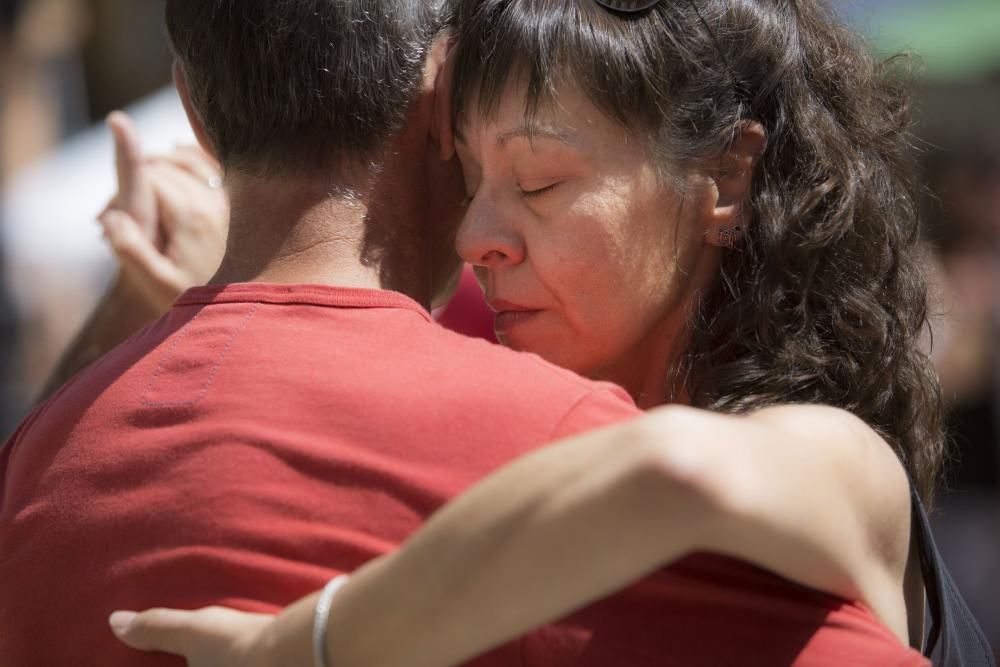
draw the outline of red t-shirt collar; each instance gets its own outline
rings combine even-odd
[[[414,300],[399,292],[375,289],[312,284],[235,283],[224,285],[201,286],[188,289],[175,301],[175,306],[202,305],[224,303],[244,303],[295,304],[314,305],[339,308],[398,308],[415,311],[428,321],[433,321],[427,310]]]

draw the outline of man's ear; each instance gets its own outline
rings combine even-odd
[[[454,72],[454,59],[452,55],[453,37],[448,31],[438,36],[432,45],[428,59],[428,74],[433,76],[433,85],[434,105],[430,131],[432,138],[439,144],[441,160],[450,160],[454,153],[454,136],[452,124],[451,88]]]
[[[173,80],[190,125],[200,147],[214,159],[219,162],[218,156],[208,136],[204,123],[194,107],[191,100],[190,91],[186,80],[186,76],[180,63],[175,60],[173,67]]]
[[[756,166],[767,145],[766,130],[755,120],[740,125],[736,130],[730,147],[722,157],[720,162],[710,169],[710,190],[704,218],[706,238],[711,245],[732,248],[746,231],[745,202],[751,191]]]

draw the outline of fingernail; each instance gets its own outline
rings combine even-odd
[[[109,618],[109,624],[114,633],[120,635],[126,633],[137,615],[135,611],[115,611]]]

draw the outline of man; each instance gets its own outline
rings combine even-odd
[[[226,254],[210,286],[188,290],[165,315],[77,375],[25,419],[0,454],[0,579],[0,653],[9,664],[170,664],[169,659],[129,651],[106,628],[112,609],[223,604],[247,610],[273,611],[400,544],[437,507],[492,469],[550,440],[631,416],[637,411],[618,388],[588,382],[533,358],[452,334],[432,323],[426,310],[453,276],[452,227],[462,194],[453,164],[441,162],[431,129],[435,121],[433,87],[446,51],[434,9],[422,0],[391,2],[271,2],[170,0],[165,16],[177,59],[175,77],[195,134],[224,167],[231,208]],[[483,658],[483,664],[517,664],[518,648],[510,645]],[[115,309],[146,302],[131,287],[114,293]],[[143,222],[119,211],[104,216],[110,230]]]

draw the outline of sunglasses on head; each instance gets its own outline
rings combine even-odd
[[[601,6],[613,12],[628,14],[638,13],[649,9],[658,4],[662,0],[594,0]]]

